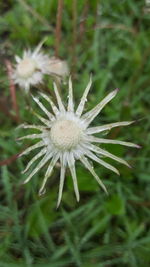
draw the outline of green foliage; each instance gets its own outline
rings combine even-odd
[[[116,215],[123,214],[124,212],[124,203],[122,198],[117,195],[112,195],[110,199],[106,202],[106,208],[110,214]]]
[[[145,1],[128,0],[124,1],[111,0],[77,1],[77,12],[73,8],[73,1],[65,0],[64,4],[62,22],[62,31],[59,52],[60,57],[68,60],[74,76],[73,82],[75,99],[79,100],[89,79],[89,74],[93,72],[93,85],[89,95],[86,110],[91,108],[111,90],[115,88],[120,88],[119,94],[104,110],[96,119],[93,125],[124,120],[138,120],[133,126],[115,129],[105,134],[107,138],[129,141],[142,145],[142,149],[138,150],[117,145],[102,145],[116,155],[126,158],[133,168],[129,169],[115,163],[114,164],[122,174],[118,177],[97,164],[93,164],[98,174],[105,184],[109,192],[108,196],[100,189],[91,175],[78,162],[76,165],[81,198],[80,202],[76,204],[71,178],[69,172],[67,174],[61,207],[56,211],[56,204],[59,180],[59,165],[55,170],[47,185],[47,193],[41,197],[38,196],[38,190],[44,173],[44,169],[26,185],[21,184],[25,177],[21,172],[30,158],[30,155],[16,160],[8,159],[21,151],[27,145],[16,141],[20,130],[16,129],[19,123],[14,118],[11,102],[8,79],[5,66],[5,60],[9,59],[14,64],[14,54],[22,55],[22,50],[28,47],[35,47],[43,38],[47,37],[44,47],[45,51],[51,55],[54,55],[57,1],[53,0],[13,0],[0,1],[0,63],[0,119],[1,123],[0,132],[0,155],[4,165],[0,169],[0,267],[22,267],[29,266],[44,267],[75,266],[90,267],[121,266],[146,267],[150,266],[150,237],[149,222],[150,218],[149,201],[150,191],[149,182],[150,166],[149,162],[150,148],[150,123],[149,114],[150,106],[149,102],[150,98],[149,80],[150,74],[150,31],[149,27],[150,18]],[[39,112],[37,106],[17,87],[17,99],[21,122],[37,122],[29,111],[29,104],[34,110]],[[77,13],[76,30],[77,41],[74,50],[73,19]],[[46,93],[53,93],[52,81],[47,81]],[[67,86],[63,85],[61,92],[65,100]],[[32,94],[37,94],[34,89]]]

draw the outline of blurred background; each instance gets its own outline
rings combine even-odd
[[[150,1],[122,0],[92,0],[58,0],[6,0],[0,2],[0,145],[0,241],[0,267],[17,266],[57,267],[61,266],[68,267],[80,266],[84,267],[131,266],[150,266],[150,188],[149,184],[150,176],[150,166],[149,162],[150,150],[150,121],[149,117],[150,103]],[[120,178],[98,164],[94,164],[96,171],[102,179],[108,190],[109,196],[103,192],[89,172],[84,169],[80,163],[76,164],[78,180],[81,197],[80,203],[76,203],[72,182],[69,172],[67,174],[61,207],[56,211],[56,202],[58,193],[59,173],[59,167],[56,168],[48,182],[46,195],[39,197],[38,192],[46,168],[33,177],[32,181],[25,186],[20,183],[26,178],[21,172],[31,157],[31,155],[21,158],[17,158],[19,153],[31,142],[17,142],[16,140],[20,133],[16,128],[21,122],[37,123],[36,119],[30,114],[28,106],[29,100],[18,86],[13,88],[10,77],[15,55],[22,55],[22,51],[27,48],[34,48],[45,37],[47,38],[42,49],[51,56],[56,56],[67,61],[73,78],[74,96],[77,104],[89,80],[89,74],[93,73],[93,84],[86,105],[86,111],[96,105],[107,93],[116,88],[120,88],[118,95],[103,111],[94,121],[94,125],[125,120],[136,120],[136,123],[127,127],[115,128],[106,134],[108,138],[134,142],[142,146],[141,150],[113,145],[102,145],[111,152],[126,159],[134,167],[130,169],[115,162],[114,164],[121,173]],[[61,93],[65,101],[67,94],[67,84],[62,84]],[[52,91],[51,78],[47,82],[47,93]],[[32,100],[29,104],[40,112]],[[37,90],[32,89],[35,95]]]

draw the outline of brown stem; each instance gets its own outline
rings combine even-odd
[[[16,122],[18,122],[17,118],[15,117],[17,116],[15,116],[9,112],[9,108],[7,99],[3,98],[1,98],[0,101],[0,110],[8,117],[12,120]]]
[[[81,20],[79,25],[79,29],[80,39],[79,38],[78,42],[81,42],[84,37],[84,36],[86,29],[86,22],[89,9],[89,2],[90,1],[86,0],[84,6],[83,11],[81,15]]]
[[[6,60],[5,61],[6,66],[7,70],[7,71],[9,82],[10,93],[12,101],[12,105],[13,109],[15,112],[16,116],[16,120],[19,121],[20,121],[19,114],[18,106],[17,103],[16,94],[16,90],[12,77],[12,73],[13,71],[12,66],[10,61]]]
[[[10,164],[18,158],[19,156],[25,149],[20,152],[4,160],[0,161],[0,166],[9,165]]]
[[[56,18],[56,22],[55,37],[55,55],[57,58],[59,53],[59,49],[61,38],[61,32],[62,20],[63,4],[63,0],[58,0],[57,13]]]
[[[73,40],[72,43],[72,76],[74,76],[76,63],[76,52],[77,36],[77,2],[78,1],[74,0],[72,2],[72,31],[73,29],[72,40]]]

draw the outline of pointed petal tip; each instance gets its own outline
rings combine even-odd
[[[31,96],[35,102],[38,101],[39,101],[39,96],[34,96],[32,93]]]
[[[56,209],[57,211],[59,207],[60,209],[61,200],[58,200],[57,202]]]
[[[35,100],[38,98],[36,97],[32,94],[31,95],[34,101]]]
[[[31,96],[32,98],[36,103],[37,97],[35,97],[32,93]]]
[[[21,158],[23,154],[21,152],[21,154],[17,156],[17,158]]]
[[[56,208],[57,211],[60,205],[60,203],[57,203]]]
[[[118,88],[115,89],[111,92],[114,92],[116,96],[116,94],[121,90]]]
[[[120,172],[118,171],[115,173],[119,176],[120,176]]]
[[[44,37],[42,41],[38,44],[33,53],[33,54],[37,54],[41,49],[44,43],[47,41],[48,37],[46,37],[48,36]]]
[[[81,201],[80,200],[80,197],[78,195],[77,202]]]
[[[136,120],[130,121],[130,124],[136,123],[140,121],[138,120],[134,119]]]
[[[18,126],[17,125],[17,129],[20,129],[25,127],[26,123],[23,123]]]
[[[18,64],[21,60],[21,58],[17,55],[15,55],[15,59]]]
[[[21,140],[21,137],[17,138],[14,140],[17,142]],[[18,155],[18,157],[19,157],[19,156]]]
[[[22,182],[23,185],[28,183],[28,179],[27,179]]]
[[[108,192],[106,187],[102,181],[101,180],[101,184],[99,184],[100,186],[104,191],[108,196]]]
[[[104,184],[103,185],[103,189],[106,194],[109,195],[109,194]]]
[[[145,117],[137,119],[135,119],[135,122],[139,122],[145,119]]]
[[[143,147],[141,145],[135,144],[135,148],[141,149]]]
[[[109,195],[109,193],[106,188],[105,192],[108,197]]]
[[[39,196],[41,196],[45,194],[46,193],[46,189],[45,188],[41,188],[38,193]]]
[[[134,168],[129,164],[126,165],[131,169]]]
[[[116,95],[118,93],[120,89],[119,88],[115,88],[115,89],[110,92],[110,93],[114,93]]]
[[[93,73],[90,73],[90,81],[92,84],[93,74]]]

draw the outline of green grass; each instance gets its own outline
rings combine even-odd
[[[111,0],[77,1],[77,42],[73,45],[73,1],[64,0],[61,41],[59,49],[59,56],[67,61],[73,73],[74,94],[77,104],[89,79],[89,74],[93,72],[93,86],[88,98],[86,110],[90,109],[100,101],[107,93],[116,88],[120,88],[118,95],[95,120],[95,125],[99,124],[124,120],[138,120],[134,125],[113,130],[107,134],[107,137],[133,142],[143,146],[140,150],[113,145],[105,146],[111,152],[126,159],[133,166],[131,170],[114,162],[121,174],[119,178],[101,166],[94,164],[97,172],[107,187],[109,196],[102,191],[89,173],[84,169],[80,163],[76,165],[81,198],[80,202],[76,204],[71,178],[68,171],[61,207],[56,211],[56,203],[58,191],[59,169],[57,167],[48,182],[46,194],[41,197],[38,196],[38,190],[44,174],[45,169],[40,171],[27,186],[20,183],[26,178],[21,172],[32,155],[18,159],[2,166],[0,172],[0,267],[22,267],[26,266],[47,267],[71,266],[92,267],[120,266],[145,267],[150,266],[150,209],[150,191],[149,182],[150,166],[149,162],[150,148],[150,121],[149,117],[150,103],[150,13],[143,12],[146,8],[144,1],[129,0],[123,1]],[[14,1],[8,0],[0,3],[0,63],[0,103],[1,107],[0,120],[0,156],[3,161],[15,155],[25,148],[27,143],[17,142],[16,138],[22,133],[17,128],[18,124],[13,118],[14,113],[12,109],[9,85],[5,64],[6,58],[14,64],[14,54],[21,55],[23,50],[27,47],[34,47],[46,36],[44,50],[51,55],[54,55],[57,0],[38,0]],[[21,122],[36,122],[34,116],[28,111],[26,99],[21,89],[17,88],[17,99]],[[67,86],[63,85],[62,93],[64,100],[67,95]],[[48,81],[48,90],[52,90],[51,81]],[[40,112],[34,103],[30,101],[32,107]],[[36,94],[35,88],[32,94]],[[28,8],[23,5],[24,1]]]

